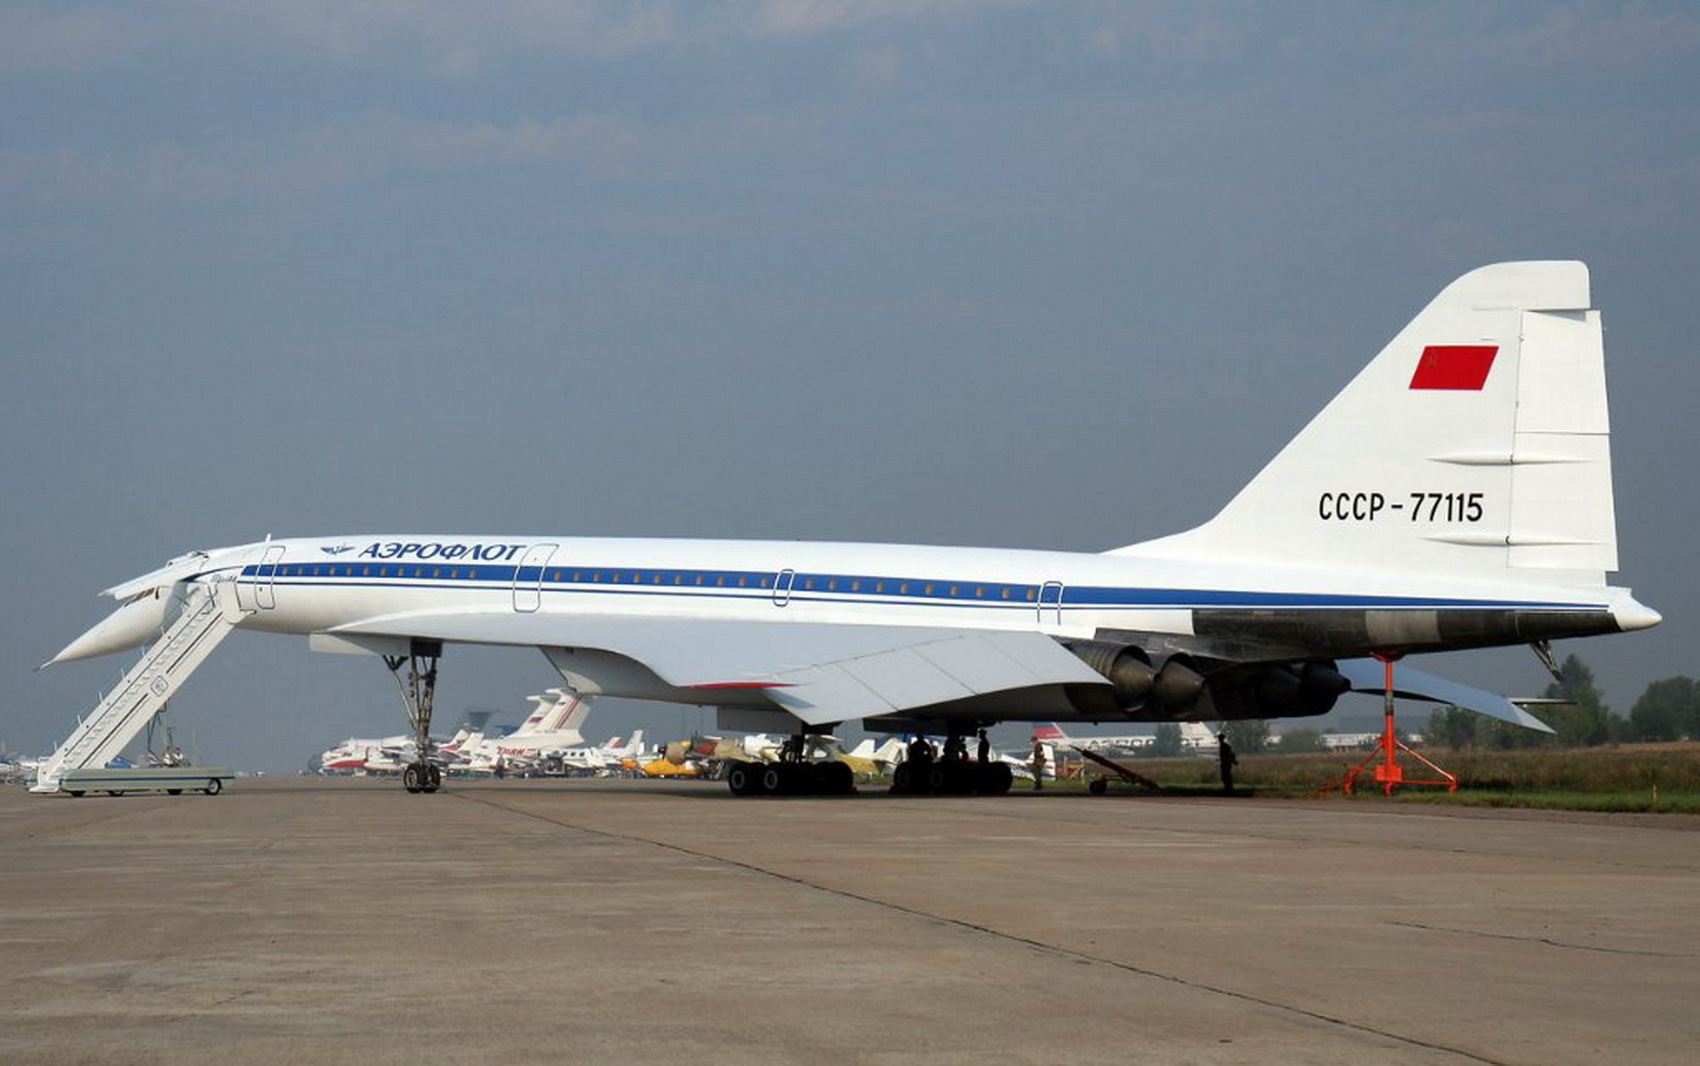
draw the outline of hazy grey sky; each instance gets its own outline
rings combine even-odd
[[[1448,280],[1487,261],[1584,258],[1607,329],[1622,574],[1667,621],[1651,633],[1574,643],[1623,712],[1652,678],[1697,672],[1695,337],[1700,143],[1700,10],[1689,4],[1313,4],[767,0],[724,3],[47,2],[0,7],[0,547],[13,568],[0,618],[0,742],[26,753],[50,748],[121,664],[115,659],[30,671],[108,609],[92,593],[186,550],[281,535],[381,531],[797,537],[1105,549],[1204,521]],[[395,690],[376,661],[308,653],[303,639],[235,634],[183,690],[170,716],[212,756],[241,766],[291,770],[340,737],[402,731]],[[466,705],[510,708],[555,679],[540,654],[450,649],[440,698],[445,728]],[[1531,655],[1517,651],[1429,659],[1427,668],[1518,694],[1546,684]],[[592,733],[695,726],[696,712],[625,707],[592,717]]]

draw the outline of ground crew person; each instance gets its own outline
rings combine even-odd
[[[1033,749],[1032,764],[1035,791],[1042,790],[1046,763],[1046,758],[1043,744],[1036,741]]]
[[[1233,791],[1233,772],[1237,762],[1237,756],[1228,741],[1224,731],[1217,736],[1219,766],[1224,795],[1231,795]]]

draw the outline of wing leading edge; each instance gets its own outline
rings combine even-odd
[[[811,725],[891,715],[940,704],[953,704],[1010,691],[1067,684],[1106,685],[1102,676],[1043,633],[940,628],[578,615],[440,613],[389,616],[333,629],[334,635],[410,637],[445,641],[601,650],[640,662],[667,684],[682,689],[710,690],[759,688],[769,700]]]

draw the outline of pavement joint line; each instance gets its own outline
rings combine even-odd
[[[1290,1013],[1344,1029],[1455,1056],[1488,1066],[1512,1066],[1502,1060],[1487,1058],[1462,1049],[1407,1036],[1292,1005],[1150,969],[1106,957],[1064,947],[955,918],[813,882],[806,879],[751,863],[647,837],[585,826],[554,817],[501,804],[490,799],[457,791],[453,797],[574,831],[660,848],[695,858],[727,865],[803,888],[1029,947],[1057,957],[1103,965],[1133,974]]]
[[[1534,937],[1505,934],[1427,924],[1406,920],[1390,920],[1387,924],[1395,926],[1427,931],[1433,931],[1471,937],[1506,940],[1524,943],[1537,943],[1563,949],[1595,952],[1618,955],[1661,958],[1693,958],[1695,953],[1629,949],[1568,943],[1545,937]]]

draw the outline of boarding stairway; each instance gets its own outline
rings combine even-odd
[[[215,586],[197,583],[177,586],[184,589],[180,611],[146,652],[119,680],[57,750],[40,764],[31,792],[56,793],[69,771],[102,767],[125,748],[165,706],[174,693],[234,627],[220,605]]]

